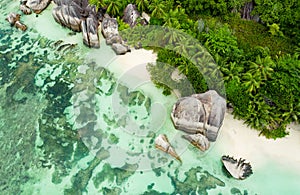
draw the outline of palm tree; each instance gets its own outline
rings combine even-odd
[[[120,12],[121,2],[118,0],[114,0],[116,1],[110,1],[110,2],[107,6],[107,12],[113,16],[114,17],[118,16]]]
[[[236,62],[230,62],[228,67],[222,67],[220,68],[222,72],[224,75],[223,79],[228,82],[228,81],[235,80],[238,82],[240,82],[240,75],[243,71],[243,67],[242,66],[238,66]]]
[[[151,12],[151,17],[162,18],[165,14],[165,5],[163,1],[158,0],[154,0],[150,3],[149,8],[149,9],[152,13]]]
[[[255,62],[249,62],[250,64],[250,73],[254,74],[258,74],[263,81],[264,79],[264,81],[271,77],[273,71],[274,71],[272,67],[274,67],[275,63],[273,61],[270,56],[264,57],[266,58],[262,58],[259,56],[258,55]]]
[[[242,79],[243,78],[245,82],[243,84],[246,88],[247,86],[247,93],[248,91],[251,96],[254,93],[256,93],[258,88],[260,88],[261,82],[259,75],[255,74],[253,75],[252,73],[248,72],[247,72],[243,75]]]
[[[140,12],[142,12],[146,10],[147,10],[147,9],[149,5],[149,1],[147,0],[135,0],[134,2]]]

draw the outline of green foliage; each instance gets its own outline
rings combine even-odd
[[[278,24],[274,23],[272,25],[268,25],[267,23],[267,25],[269,28],[269,32],[274,36],[283,36],[283,34],[280,30],[280,28]]]
[[[225,25],[221,27],[211,30],[207,33],[203,33],[204,40],[205,42],[204,44],[209,51],[211,53],[215,56],[217,55],[221,57],[224,61],[224,59],[228,59],[229,61],[232,59],[237,60],[240,56],[242,52],[238,47],[238,45],[237,38],[233,35],[232,34],[228,26],[226,25]]]
[[[295,43],[299,43],[300,37],[300,31],[299,33],[300,25],[300,2],[297,0],[284,1],[278,0],[271,1],[267,0],[255,0],[256,5],[254,9],[255,13],[259,14],[263,22],[268,23],[266,24],[271,24],[275,23],[282,27],[282,30],[284,34],[289,36],[293,39]]]

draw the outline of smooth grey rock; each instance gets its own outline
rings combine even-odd
[[[221,160],[224,165],[224,166],[226,169],[230,174],[232,176],[237,179],[244,179],[248,177],[252,174],[253,174],[252,168],[250,164],[245,162],[245,159],[240,158],[239,160],[235,159],[232,157],[227,156],[223,155]]]
[[[41,12],[50,4],[51,0],[27,0],[26,5],[27,7],[31,9],[37,14],[39,14]]]
[[[121,44],[122,43],[122,39],[120,35],[112,35],[106,38],[106,43],[107,45],[111,45],[116,43],[120,43]]]
[[[112,48],[117,55],[122,55],[128,52],[129,51],[131,50],[126,46],[122,44],[118,43],[114,43],[116,44],[112,44]]]
[[[182,130],[188,133],[193,134],[201,133],[207,137],[209,141],[215,141],[217,137],[220,126],[221,127],[224,117],[226,109],[226,100],[222,97],[218,95],[216,91],[210,90],[208,92],[201,94],[195,94],[189,97],[185,97],[178,100],[173,107],[171,118],[176,129]]]

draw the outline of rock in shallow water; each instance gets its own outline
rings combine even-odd
[[[237,179],[244,179],[248,177],[252,174],[253,174],[251,165],[250,164],[245,162],[245,159],[239,158],[241,159],[237,160],[232,157],[226,156],[225,155],[221,157],[223,158],[221,159],[226,169],[230,174],[232,176]]]
[[[20,15],[15,13],[10,13],[6,18],[6,20],[12,25],[10,26],[15,26],[15,27],[24,31],[27,29],[27,26],[21,23],[20,20]]]
[[[169,142],[168,139],[165,134],[160,134],[155,140],[155,147],[169,154],[181,162],[181,160],[177,153],[176,153],[174,149]]]
[[[191,143],[196,147],[202,151],[207,151],[205,150],[209,149],[210,144],[208,140],[204,135],[200,134],[194,134],[190,135],[183,135],[182,137],[187,140]]]

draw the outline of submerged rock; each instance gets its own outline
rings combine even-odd
[[[176,153],[174,149],[169,142],[168,139],[165,134],[160,134],[155,140],[155,147],[169,154],[181,162],[181,160],[177,153]]]
[[[51,0],[27,0],[26,5],[27,7],[31,9],[37,14],[39,14],[41,12],[50,4]]]
[[[210,144],[208,140],[204,135],[200,134],[191,134],[189,135],[183,135],[182,137],[187,140],[191,143],[196,147],[202,151],[206,151],[209,148]]]
[[[186,132],[191,134],[195,134],[200,133],[206,136],[209,141],[215,141],[217,137],[220,126],[221,127],[224,117],[226,109],[226,101],[223,97],[219,96],[217,92],[213,90],[209,90],[208,92],[201,94],[195,94],[191,96],[182,98],[177,101],[174,106],[171,114],[171,118],[173,122],[176,129],[182,130]]]
[[[244,179],[248,177],[252,174],[253,174],[251,165],[250,164],[245,162],[245,159],[239,158],[241,159],[237,160],[232,157],[226,156],[225,155],[221,157],[223,158],[221,159],[226,169],[230,174],[232,176],[237,179]]]

